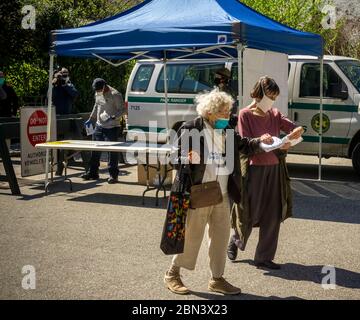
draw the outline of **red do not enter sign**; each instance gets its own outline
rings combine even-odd
[[[45,112],[41,110],[36,110],[38,111],[33,112],[29,118],[27,125],[27,134],[29,141],[32,146],[34,146],[39,143],[42,143],[46,142],[47,130],[47,123],[48,119],[46,114]]]

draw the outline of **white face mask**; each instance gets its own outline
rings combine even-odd
[[[260,102],[257,103],[257,106],[265,113],[269,111],[273,106],[275,102],[276,101],[271,99],[267,96],[266,95],[263,86],[262,81],[260,81],[261,89],[262,87],[263,97]]]
[[[265,95],[264,96],[262,99],[257,105],[264,113],[268,112],[273,106],[275,102],[275,101],[271,99]]]

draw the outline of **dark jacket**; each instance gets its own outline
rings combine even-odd
[[[235,232],[237,245],[241,250],[245,250],[245,248],[253,227],[249,205],[248,184],[249,161],[249,157],[241,154],[240,159],[241,166],[240,182],[241,201],[232,205],[231,212],[231,224]],[[281,216],[282,214],[281,222],[292,216],[292,194],[289,175],[286,163],[286,159],[287,151],[277,150],[277,155],[279,159],[280,177],[281,199],[282,211]]]
[[[2,87],[2,88],[6,95],[5,94],[5,99],[0,99],[0,117],[7,117],[16,116],[17,112],[19,108],[18,98],[13,88],[5,83],[4,83]]]
[[[191,151],[194,143],[191,136],[191,130],[195,129],[202,133],[205,125],[203,118],[199,116],[193,120],[187,122],[182,125],[177,132],[177,136],[173,144],[177,149],[178,151],[172,155],[173,157],[172,162],[176,164],[177,173],[172,187],[172,191],[178,191],[181,186],[185,185],[185,191],[189,192],[192,184],[201,184],[202,182],[206,167],[205,159],[207,158],[208,149],[204,137],[201,137],[200,142],[200,164],[187,164],[188,152]],[[233,130],[231,131],[234,135],[231,140],[229,136],[225,136],[227,143],[233,139],[234,147],[234,167],[233,172],[229,175],[228,190],[230,199],[236,202],[240,202],[240,179],[241,175],[239,157],[239,152],[250,155],[262,151],[259,145],[261,140],[258,138],[251,139],[247,138],[243,138]],[[223,135],[226,135],[225,130]]]
[[[56,108],[56,114],[71,114],[73,111],[73,104],[75,99],[79,94],[74,85],[70,83],[71,84],[61,85],[57,85],[53,86],[52,101]]]

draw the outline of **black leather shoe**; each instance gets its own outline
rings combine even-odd
[[[109,178],[108,178],[107,182],[110,184],[114,184],[118,182],[118,177],[111,177]]]
[[[234,239],[231,239],[228,246],[227,251],[227,253],[229,260],[234,261],[236,259],[238,251],[238,249],[234,241],[232,240]]]
[[[268,269],[277,270],[281,269],[281,267],[280,265],[275,263],[271,261],[266,261],[262,262],[255,262],[256,267],[259,268],[264,268]]]
[[[85,180],[97,180],[99,179],[99,175],[98,174],[94,174],[86,173],[82,175],[81,174],[81,178]]]

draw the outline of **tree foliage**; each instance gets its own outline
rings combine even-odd
[[[326,5],[333,5],[332,0],[273,0],[269,1],[259,0],[242,0],[240,1],[259,12],[281,23],[298,30],[320,34],[324,38],[325,44],[325,54],[338,55],[346,55],[360,59],[360,41],[355,41],[348,39],[346,31],[351,23],[344,17],[338,17],[335,22],[335,27],[327,28],[331,21],[326,21],[331,18],[327,12],[321,12]]]
[[[2,24],[0,36],[0,69],[6,72],[7,78],[22,99],[26,97],[46,94],[48,82],[47,78],[49,59],[50,31],[56,29],[77,27],[114,15],[142,2],[142,0],[13,0],[0,2],[0,20]],[[320,10],[331,0],[241,0],[242,2],[263,14],[271,18],[296,29],[321,34],[325,40],[325,52],[331,54],[340,54],[360,58],[360,42],[347,37],[354,30],[350,28],[349,20],[342,19],[338,21],[335,29],[324,29],[323,24],[325,16]],[[118,68],[114,68],[101,61],[58,57],[55,64],[60,68],[65,66],[69,69],[72,81],[81,93],[76,102],[76,107],[78,111],[90,110],[93,103],[93,93],[91,89],[92,80],[96,77],[101,77],[107,80],[109,84],[115,87],[124,93],[126,88],[126,83],[132,64],[127,64]],[[24,5],[32,5],[36,10],[36,30],[26,30],[22,28],[21,23],[25,15],[20,12]]]
[[[28,96],[42,96],[46,95],[48,83],[47,77],[49,66],[50,30],[77,27],[114,15],[132,7],[142,1],[138,0],[18,0],[0,2],[0,19],[2,19],[3,25],[0,35],[0,70],[5,71],[7,81],[12,85],[22,101]],[[110,84],[124,93],[128,76],[132,63],[118,68],[111,67],[104,62],[87,59],[79,59],[58,57],[55,64],[58,68],[65,67],[69,69],[72,81],[79,90],[81,94],[75,106],[78,111],[86,111],[92,109],[93,99],[93,93],[91,89],[92,80],[96,77],[104,77]],[[32,5],[36,11],[36,30],[23,29],[21,24],[24,17],[20,10],[26,5]]]

